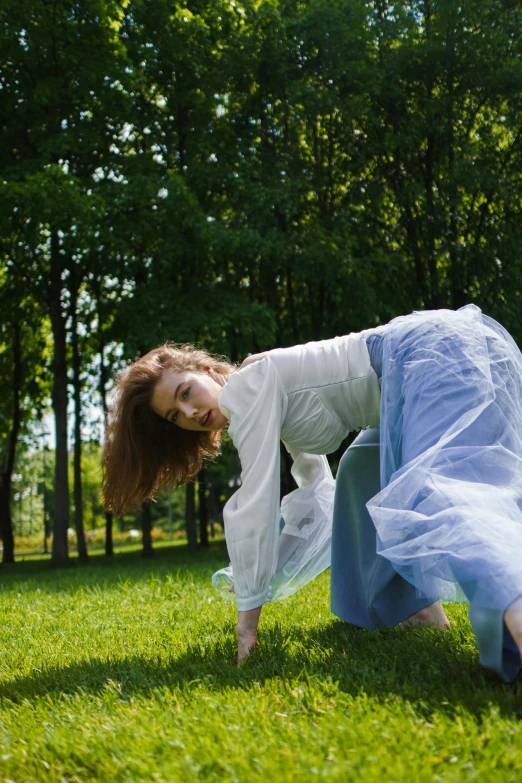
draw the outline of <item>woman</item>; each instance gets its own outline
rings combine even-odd
[[[518,672],[522,647],[522,388],[522,355],[507,332],[473,305],[457,311],[429,311],[398,318],[386,326],[343,337],[272,351],[248,358],[239,369],[196,349],[164,346],[139,359],[119,379],[105,449],[104,497],[107,506],[118,514],[153,495],[165,484],[186,482],[218,448],[220,431],[227,426],[242,463],[242,485],[227,503],[223,515],[238,607],[238,661],[256,644],[256,631],[262,605],[272,598],[272,579],[278,566],[279,522],[279,442],[282,438],[294,459],[293,475],[301,489],[322,486],[332,478],[324,454],[334,452],[348,432],[380,425],[381,492],[369,500],[368,509],[377,530],[377,550],[415,589],[419,602],[414,613],[402,620],[448,626],[439,598],[456,583],[469,601],[473,627],[493,629],[501,660],[494,668],[508,681]]]

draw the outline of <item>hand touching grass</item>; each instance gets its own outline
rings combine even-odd
[[[238,611],[237,631],[238,651],[237,661],[239,666],[244,658],[247,657],[251,649],[258,644],[257,637],[257,628],[262,607],[260,607],[247,611]]]

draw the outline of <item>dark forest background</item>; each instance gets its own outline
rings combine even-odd
[[[473,301],[522,340],[522,3],[511,0],[428,0],[416,2],[367,0],[122,0],[3,0],[0,10],[0,524],[4,563],[14,561],[14,532],[23,533],[24,507],[33,502],[52,537],[52,562],[67,562],[71,527],[81,560],[87,560],[86,530],[103,528],[106,552],[112,554],[113,519],[102,512],[99,499],[99,445],[104,421],[93,418],[93,404],[105,412],[112,379],[122,366],[163,341],[196,342],[237,362],[249,353],[363,329],[414,309],[462,306]],[[159,518],[186,528],[191,549],[208,540],[208,530],[237,481],[238,468],[230,445],[225,442],[223,458],[192,483],[117,525],[142,528],[144,554],[152,554],[152,531]],[[43,428],[52,407],[56,447],[49,451]]]

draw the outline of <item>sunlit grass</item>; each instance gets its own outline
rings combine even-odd
[[[113,564],[95,556],[89,566],[53,570],[45,560],[27,562],[0,570],[0,781],[25,782],[128,781],[305,781],[323,778],[333,781],[520,781],[522,774],[521,684],[505,685],[481,668],[464,606],[447,607],[454,630],[448,633],[426,628],[368,631],[344,625],[329,613],[328,574],[284,603],[264,608],[260,631],[261,646],[239,671],[235,665],[235,609],[214,593],[209,575],[227,561],[222,545],[214,545],[210,552],[189,556],[183,547],[162,545],[153,560],[143,561],[137,551],[117,554]]]

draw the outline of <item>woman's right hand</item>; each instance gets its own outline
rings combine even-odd
[[[253,648],[258,645],[257,637],[256,634],[241,636],[238,632],[238,643],[237,662],[239,667],[242,662],[250,653]]]
[[[262,607],[260,607],[247,611],[238,611],[237,634],[237,641],[238,647],[237,662],[239,666],[243,660],[247,657],[251,650],[258,644],[257,637],[257,627]]]

